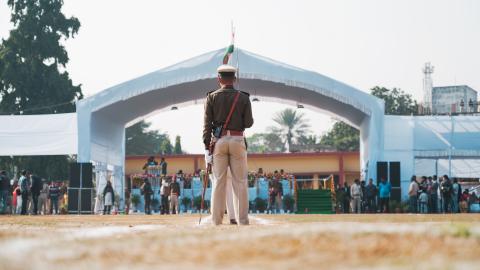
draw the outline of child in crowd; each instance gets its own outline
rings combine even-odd
[[[420,195],[419,197],[420,209],[420,213],[428,213],[428,206],[427,208],[428,200],[429,199],[426,190],[423,190]]]

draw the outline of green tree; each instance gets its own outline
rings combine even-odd
[[[257,133],[247,138],[248,152],[253,153],[270,153],[285,152],[285,144],[282,139],[278,134],[272,133]]]
[[[333,126],[331,130],[320,139],[320,144],[332,147],[337,150],[342,151],[359,151],[359,132],[358,130],[343,122],[336,122]]]
[[[161,154],[172,154],[173,152],[173,147],[171,143],[168,135],[166,135],[165,139],[161,142],[160,151],[161,149]]]
[[[6,40],[2,39],[0,50],[0,112],[4,114],[30,114],[53,113],[63,113],[75,111],[75,101],[83,97],[80,86],[74,86],[65,68],[69,60],[68,55],[64,47],[60,42],[74,36],[79,31],[80,23],[76,17],[66,18],[61,11],[63,0],[44,0],[40,1],[28,0],[8,0],[8,4],[12,11],[11,18],[14,28]]]
[[[183,154],[181,143],[181,137],[177,135],[175,139],[174,153],[175,154]]]
[[[66,113],[75,111],[75,101],[83,97],[80,85],[74,86],[65,68],[69,60],[67,52],[61,42],[74,36],[79,31],[80,23],[76,17],[67,18],[61,11],[63,0],[22,0],[8,0],[7,3],[11,10],[11,21],[14,26],[7,39],[2,39],[0,47],[0,114],[33,114]],[[55,180],[66,179],[68,175],[68,163],[71,157],[65,156],[37,156],[35,157],[0,157],[0,163],[3,168],[10,168],[10,173],[24,169],[29,170],[43,178]]]
[[[418,105],[411,95],[404,92],[403,90],[395,88],[391,89],[391,90],[384,87],[375,86],[371,90],[371,94],[385,101],[385,114],[394,115],[409,115],[418,113]]]
[[[141,121],[131,126],[126,129],[126,155],[139,155],[162,154],[162,145],[165,140],[169,140],[167,134],[161,134],[157,131],[149,131],[148,129],[151,124],[144,121]]]
[[[271,132],[280,136],[284,139],[290,150],[295,139],[302,136],[309,132],[309,127],[303,113],[299,113],[295,110],[288,108],[279,112],[275,115],[273,119],[280,127],[271,127]]]

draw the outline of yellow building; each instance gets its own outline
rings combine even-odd
[[[359,152],[319,152],[315,153],[286,153],[264,154],[248,154],[248,161],[249,171],[257,171],[261,167],[265,173],[273,172],[282,169],[287,173],[292,174],[298,179],[311,179],[316,180],[327,176],[333,174],[337,182],[341,184],[345,182],[352,183],[354,179],[360,177],[360,169]],[[180,170],[187,174],[192,174],[199,169],[205,168],[204,156],[197,154],[185,154],[183,155],[167,155],[163,156],[168,164],[167,169],[167,174],[172,175],[176,173]],[[146,162],[149,156],[127,156],[125,166],[126,180],[130,175],[143,173],[142,167]],[[313,181],[314,187],[318,185],[318,181]],[[160,161],[160,156],[155,156],[156,161]]]

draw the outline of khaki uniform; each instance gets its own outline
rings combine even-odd
[[[232,176],[233,195],[234,207],[236,219],[240,224],[245,225],[249,224],[248,215],[248,207],[247,152],[244,136],[237,133],[242,132],[253,125],[252,111],[248,93],[241,92],[224,135],[217,141],[213,155],[213,166],[212,170],[213,174],[211,206],[212,222],[217,225],[221,224],[223,219],[226,203],[227,173],[229,169]],[[206,149],[208,149],[212,136],[212,131],[215,126],[221,126],[225,122],[238,90],[231,88],[224,88],[208,93],[205,109],[203,139]]]

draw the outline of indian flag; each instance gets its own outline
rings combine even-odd
[[[234,50],[234,47],[233,42],[232,44],[228,46],[225,52],[225,54],[223,58],[223,64],[228,64],[230,57]]]

